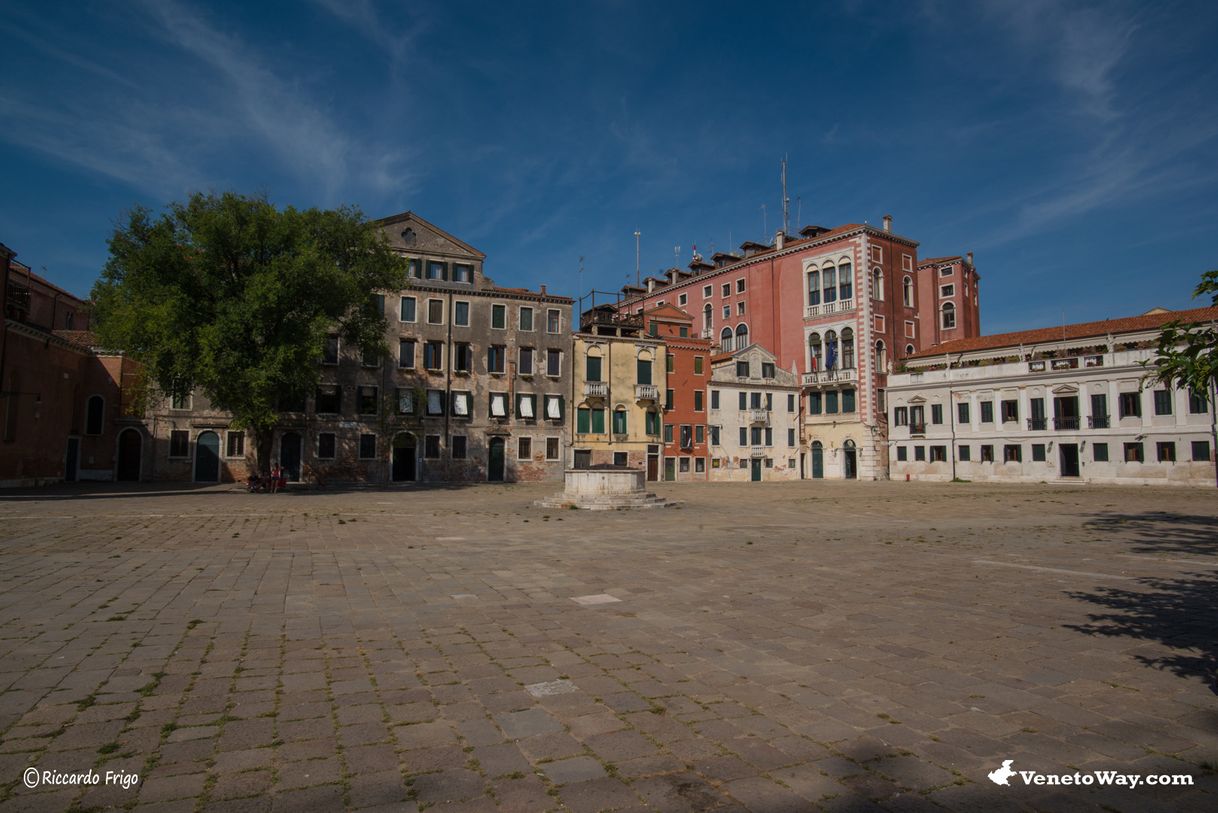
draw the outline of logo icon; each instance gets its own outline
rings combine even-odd
[[[1011,767],[1013,760],[1009,759],[1003,761],[1001,767],[988,773],[988,778],[997,785],[1008,786],[1010,777],[1014,776],[1016,772]]]

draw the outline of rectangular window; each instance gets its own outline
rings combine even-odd
[[[440,455],[440,435],[426,435],[425,440],[424,457],[430,459],[439,459]]]
[[[1001,412],[1002,422],[1018,422],[1018,400],[1003,400],[1001,403]]]
[[[562,355],[561,350],[553,348],[548,348],[546,358],[546,375],[552,377],[559,377],[561,374],[561,363]]]
[[[1093,461],[1096,462],[1109,462],[1109,452],[1107,443],[1096,443],[1092,445]]]
[[[925,447],[921,446],[914,446],[915,457],[915,461],[925,461]]]
[[[331,432],[322,432],[318,434],[317,457],[320,459],[334,459],[336,455],[336,435]]]
[[[736,281],[736,293],[743,293],[745,290],[745,278],[741,278]]]
[[[1022,447],[1019,445],[1004,445],[1003,452],[1004,462],[1022,462]]]
[[[855,401],[856,390],[851,389],[845,389],[841,391],[842,413],[852,413],[856,410]]]
[[[399,339],[399,353],[398,366],[403,369],[414,369],[415,365],[415,350],[416,342],[412,339]]]
[[[1189,410],[1190,414],[1206,414],[1208,411],[1208,400],[1205,396],[1189,391]]]
[[[754,391],[749,393],[749,400],[750,408],[755,409],[762,409],[762,393]]]
[[[1097,429],[1109,428],[1110,423],[1107,408],[1107,394],[1091,394],[1091,403],[1090,428]]]
[[[742,391],[738,393],[738,409],[743,410],[748,408],[748,393]]]
[[[898,462],[907,462],[908,458],[908,449],[904,446],[897,446],[897,458]]]
[[[1154,412],[1155,415],[1170,415],[1173,413],[1172,406],[1172,394],[1169,390],[1163,389],[1153,390]]]
[[[612,428],[613,434],[619,435],[623,435],[627,434],[627,412],[621,408],[613,412],[612,419]]]
[[[674,372],[675,364],[675,355],[670,353],[666,354],[665,367],[667,373],[671,373]]]
[[[683,293],[678,296],[678,305],[682,307],[687,306],[688,299],[687,294]]]
[[[417,279],[421,279],[422,275],[422,270],[421,261],[416,258],[411,258],[407,260],[408,268],[408,275],[412,278]]]
[[[430,260],[426,264],[426,279],[436,281],[447,281],[448,273],[447,263],[442,261]]]
[[[494,329],[506,329],[506,306],[502,304],[492,304],[491,327]]]
[[[453,391],[450,396],[450,403],[452,415],[459,418],[472,418],[472,400],[471,393],[467,391]]]
[[[954,294],[954,285],[950,284],[940,286],[940,297],[945,298],[952,297]]]
[[[787,433],[787,442],[788,446],[792,448],[796,446],[796,430],[793,428],[788,428]]]
[[[412,415],[416,413],[415,404],[415,394],[413,389],[407,388],[397,388],[397,414],[402,415]]]
[[[808,395],[808,411],[810,415],[818,415],[822,414],[822,393],[818,392],[810,392]],[[900,414],[902,408],[898,408],[898,414]]]
[[[188,430],[172,430],[170,434],[170,439],[169,456],[179,458],[189,457],[189,434]]]
[[[444,303],[442,299],[427,299],[427,320],[429,324],[444,324]]]
[[[941,404],[931,404],[931,424],[943,424],[943,409]]]
[[[971,459],[971,448],[967,445],[962,445],[958,447],[958,460],[962,462],[969,462]]]
[[[1156,442],[1157,461],[1163,463],[1172,463],[1176,462],[1176,448],[1174,442]]]
[[[645,430],[647,435],[652,436],[656,436],[660,434],[660,414],[654,410],[648,410],[645,414]]]
[[[504,418],[508,417],[508,402],[506,393],[498,393],[492,392],[489,396],[489,415],[493,418]]]
[[[554,334],[560,333],[561,329],[561,311],[558,309],[547,309],[547,333]]]
[[[787,398],[787,411],[790,413],[794,413],[797,411],[796,396],[794,393],[788,393]]]
[[[966,425],[970,422],[970,405],[966,402],[957,403],[958,419],[958,423]]]
[[[532,420],[536,418],[536,396],[532,394],[517,394],[517,417],[525,419]]]
[[[585,378],[587,382],[602,382],[602,359],[598,356],[590,355],[586,357],[585,372]]]
[[[488,357],[487,368],[489,373],[501,374],[505,372],[506,358],[506,347],[503,345],[492,345],[488,347]]]
[[[230,430],[227,434],[227,457],[244,457],[244,431],[234,431]]]
[[[720,427],[716,425],[709,426],[709,436],[711,445],[717,446],[720,445]]]
[[[1191,441],[1191,459],[1195,462],[1209,462],[1210,456],[1210,446],[1209,441]]]
[[[764,427],[764,444],[767,446],[773,446],[773,429],[770,427]]]
[[[946,446],[942,445],[937,445],[929,447],[929,461],[933,463],[938,462],[946,462],[947,459]]]
[[[437,371],[442,369],[443,365],[443,343],[439,341],[427,341],[424,345],[424,368],[431,371]]]
[[[1126,392],[1119,394],[1119,414],[1121,418],[1130,417],[1141,417],[1141,401],[1139,392]]]
[[[745,313],[746,303],[742,301],[737,303],[737,315],[743,316]]]
[[[713,290],[711,285],[705,285],[702,290],[702,294],[704,298],[711,298],[713,294]]]
[[[704,393],[700,390],[695,390],[693,394],[694,398],[694,411],[699,412],[704,411]]]
[[[341,387],[337,385],[323,384],[317,387],[315,395],[315,414],[339,414],[341,410]]]
[[[721,292],[723,297],[727,297],[731,295],[731,288],[730,283],[723,283],[721,287]]]
[[[989,444],[980,445],[980,461],[984,463],[994,463],[993,446]]]
[[[748,378],[750,375],[750,363],[746,360],[738,360],[736,363],[736,376],[739,378]]]
[[[712,410],[716,410],[720,409],[720,390],[710,390],[710,407]]]
[[[825,393],[825,410],[826,414],[838,414],[838,391],[830,390]]]
[[[557,420],[561,421],[564,417],[564,401],[562,396],[556,395],[545,395],[545,416],[547,420]]]
[[[378,412],[378,387],[374,386],[358,386],[357,391],[358,415],[376,415]]]
[[[652,384],[652,363],[650,360],[641,358],[636,360],[636,380],[638,384]]]
[[[1032,460],[1035,462],[1044,462],[1046,459],[1046,448],[1045,444],[1032,444],[1031,451],[1032,449]]]
[[[1134,462],[1139,463],[1144,462],[1144,457],[1142,444],[1137,442],[1128,442],[1124,444],[1124,458],[1125,462],[1130,463]]]
[[[605,410],[601,409],[594,409],[591,416],[592,430],[593,434],[605,434]]]
[[[363,433],[359,435],[359,459],[374,459],[376,456],[376,442],[377,438],[375,434]]]
[[[534,330],[534,310],[532,307],[522,306],[519,311],[519,329],[522,331],[528,331],[530,332]]]
[[[466,301],[456,301],[454,304],[454,310],[453,323],[457,326],[469,326],[470,322],[470,303]]]
[[[704,357],[700,356],[695,356],[694,358],[693,371],[695,375],[702,375],[704,372]]]
[[[590,409],[585,407],[581,407],[577,409],[577,421],[576,432],[579,434],[586,434],[590,433]]]
[[[526,436],[518,438],[518,452],[517,456],[518,460],[527,461],[532,460],[532,439]]]
[[[453,368],[454,372],[470,372],[472,364],[472,350],[469,343],[462,342],[454,343],[453,354]]]
[[[471,283],[473,276],[473,266],[466,264],[454,263],[452,267],[452,278],[453,282],[462,283]]]
[[[665,394],[665,400],[664,409],[669,410],[674,409],[674,398],[675,394],[673,389],[666,389]]]
[[[695,443],[702,444],[705,440],[705,426],[700,424],[694,426],[695,434]]]
[[[729,304],[724,304],[722,307],[722,315],[725,320],[730,319],[731,315],[731,310]]]
[[[559,459],[560,449],[559,438],[555,437],[547,437],[546,440],[546,453],[545,451],[546,460],[551,461],[555,461]]]
[[[989,401],[984,401],[980,403],[981,417],[981,423],[993,423],[994,419],[993,402]]]
[[[893,413],[893,425],[898,427],[903,426],[907,426],[909,422],[907,407],[902,406],[900,407],[895,407]]]
[[[532,376],[534,373],[534,348],[530,347],[520,347],[518,350],[518,374],[524,376]]]
[[[751,445],[759,446],[762,445],[762,431],[761,427],[751,427],[750,434]]]
[[[326,339],[323,351],[322,364],[335,365],[339,363],[339,337],[335,334],[329,334]]]
[[[467,455],[467,437],[463,435],[452,435],[450,438],[450,457],[453,459],[466,459]]]
[[[444,414],[444,408],[445,394],[443,390],[427,390],[426,414],[429,416],[440,416]]]
[[[416,307],[417,305],[416,298],[412,296],[402,296],[400,300],[400,321],[404,323],[412,323],[416,322]]]

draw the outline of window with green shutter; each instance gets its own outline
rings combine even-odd
[[[581,406],[577,411],[577,433],[582,434],[588,434],[590,431],[590,409]]]
[[[627,434],[627,413],[624,409],[614,411],[612,420],[613,430],[613,434]]]
[[[605,431],[605,410],[601,409],[593,409],[591,416],[592,433],[597,434],[603,434]]]
[[[855,410],[855,390],[851,389],[842,390],[841,396],[842,402],[842,413],[853,413]],[[942,422],[941,407],[939,415],[940,419],[938,422]]]

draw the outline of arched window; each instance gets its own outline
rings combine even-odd
[[[812,372],[820,371],[823,367],[823,347],[821,338],[819,333],[813,333],[809,335],[809,370]]]
[[[841,334],[841,346],[842,362],[841,366],[845,369],[855,368],[853,331],[849,328],[844,328]]]
[[[836,301],[837,295],[835,270],[831,265],[823,269],[822,276],[822,283],[823,299],[826,304]]]
[[[955,305],[951,302],[947,302],[942,306],[941,323],[942,329],[951,329],[956,327],[956,320]]]
[[[849,300],[853,298],[853,282],[852,267],[850,263],[843,263],[838,266],[839,289],[839,300]]]
[[[819,305],[821,301],[820,284],[820,275],[819,271],[815,269],[810,269],[807,275],[808,305],[811,306]]]
[[[713,309],[711,303],[705,304],[703,309],[704,325],[704,331],[709,332],[713,326]]]
[[[883,374],[887,373],[887,363],[885,343],[881,340],[875,341],[875,359],[876,369],[878,373]]]
[[[872,297],[877,300],[884,301],[884,291],[883,287],[884,279],[882,269],[876,266],[872,273]]]
[[[914,290],[912,280],[910,276],[905,276],[903,280],[903,299],[905,307],[914,307]]]
[[[102,435],[104,419],[104,399],[99,395],[92,395],[87,400],[85,434],[90,435]]]
[[[916,352],[913,344],[907,344],[905,350],[906,357],[912,355]]]
[[[735,336],[735,349],[738,350],[742,349],[748,346],[748,327],[744,324],[737,325]]]
[[[837,369],[840,365],[840,361],[838,353],[838,340],[836,331],[831,330],[826,332],[825,337],[825,370]]]
[[[721,352],[729,352],[732,350],[733,334],[731,327],[724,327],[721,332]]]

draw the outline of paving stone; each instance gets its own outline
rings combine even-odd
[[[597,760],[587,757],[575,757],[546,763],[538,767],[554,784],[561,785],[601,778],[606,776],[605,770]]]

